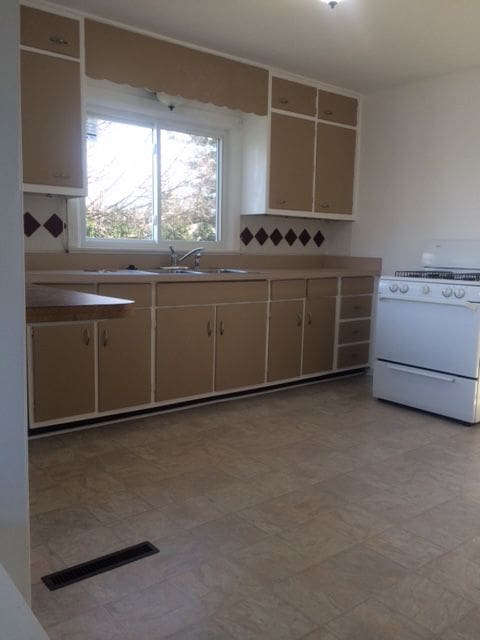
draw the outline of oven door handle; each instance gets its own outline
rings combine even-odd
[[[398,365],[388,364],[387,367],[388,369],[404,373],[430,378],[447,382],[454,383],[455,381],[455,377],[450,376],[428,371],[421,371]]]
[[[411,302],[423,304],[425,303],[429,304],[433,304],[451,306],[463,308],[476,312],[479,310],[479,305],[476,303],[462,302],[458,301],[441,300],[423,299],[411,298],[402,296],[402,298],[388,296],[384,295],[380,295],[379,298],[380,301],[389,301]]]

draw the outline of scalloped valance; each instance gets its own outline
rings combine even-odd
[[[146,35],[87,19],[85,25],[86,73],[89,77],[142,88],[228,108],[266,116],[268,107],[268,70],[212,54],[200,51]]]

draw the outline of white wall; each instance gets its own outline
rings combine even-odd
[[[353,255],[378,256],[384,258],[384,273],[391,273],[396,269],[419,267],[423,245],[428,238],[480,238],[480,69],[438,77],[366,96],[363,107],[358,209],[360,221],[352,226],[351,251]]]
[[[0,482],[0,561],[27,599],[29,594],[26,435],[24,401],[25,392],[23,236],[21,222],[20,189],[19,130],[18,16],[18,0],[1,0],[0,7],[0,244]]]

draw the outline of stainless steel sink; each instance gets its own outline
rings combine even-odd
[[[163,274],[186,275],[201,275],[224,274],[239,274],[237,275],[257,273],[254,271],[232,268],[207,268],[196,270],[180,267],[161,267],[161,268],[149,270],[150,272]]]

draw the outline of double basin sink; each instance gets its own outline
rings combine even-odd
[[[158,269],[150,270],[151,272],[165,274],[174,274],[197,275],[234,274],[242,275],[255,272],[242,269],[230,268],[207,268],[195,270],[193,269],[178,267],[162,267]]]

